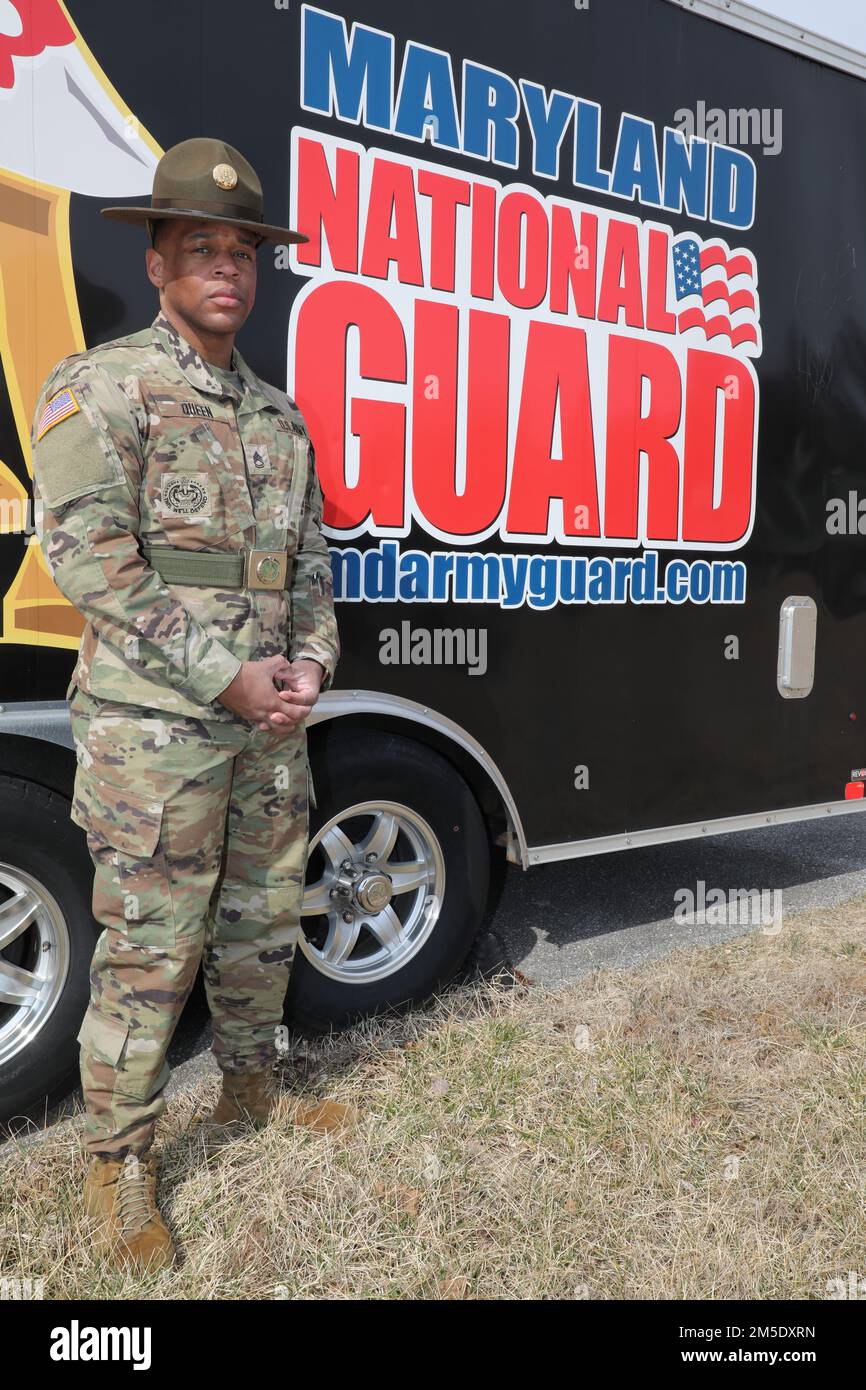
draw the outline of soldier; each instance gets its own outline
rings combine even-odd
[[[264,223],[261,181],[242,154],[218,139],[188,139],[168,150],[156,166],[151,207],[101,209],[105,216],[149,227],[146,272],[159,291],[160,311],[149,328],[64,358],[44,383],[35,411],[32,435],[37,532],[53,579],[87,621],[68,691],[77,762],[72,819],[84,828],[95,869],[92,911],[102,927],[91,965],[91,998],[79,1035],[87,1152],[86,1209],[102,1221],[102,1243],[117,1263],[152,1268],[173,1262],[173,1243],[154,1201],[156,1170],[151,1147],[169,1073],[166,1052],[201,962],[213,1025],[213,1051],[224,1081],[219,1103],[206,1122],[216,1131],[241,1119],[265,1122],[273,1106],[268,1080],[298,933],[308,841],[309,770],[304,719],[333,678],[339,650],[328,549],[320,530],[322,503],[311,441],[296,403],[252,372],[233,343],[255,299],[257,246],[308,240],[297,232]],[[295,1113],[294,1120],[324,1129],[351,1122],[350,1108],[327,1103]]]

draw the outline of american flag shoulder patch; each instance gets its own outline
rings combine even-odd
[[[65,387],[58,391],[48,400],[38,422],[37,433],[37,440],[41,439],[48,430],[67,417],[79,411],[80,407],[71,388]]]

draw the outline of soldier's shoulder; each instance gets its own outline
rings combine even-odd
[[[93,427],[126,428],[132,419],[139,423],[141,412],[139,378],[147,368],[145,353],[150,343],[150,334],[146,331],[120,337],[67,355],[58,362],[43,382],[37,399],[32,422],[32,440],[35,445],[46,433],[46,425],[65,408],[64,419],[83,411],[82,420],[87,419]]]
[[[43,393],[53,387],[71,386],[82,381],[97,384],[106,376],[120,383],[144,363],[143,353],[151,345],[151,336],[148,329],[104,342],[67,355],[58,362],[49,374],[43,385]]]

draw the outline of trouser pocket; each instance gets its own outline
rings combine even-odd
[[[94,1061],[113,1068],[116,1073],[112,1090],[137,1100],[147,1101],[168,1082],[170,1069],[163,1055],[163,1044],[154,1037],[136,1037],[128,1022],[95,1012],[92,1005],[86,1013],[77,1036],[81,1047],[83,1084],[87,1090],[90,1079],[90,1068]]]
[[[88,845],[95,868],[93,912],[98,922],[122,931],[132,944],[167,948],[174,945],[176,930],[167,862],[161,842],[164,801],[108,783],[88,766],[77,766],[71,819],[86,831]]]

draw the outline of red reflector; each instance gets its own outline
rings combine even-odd
[[[845,792],[845,799],[852,799],[863,798],[864,794],[864,781],[854,781],[846,783]]]

